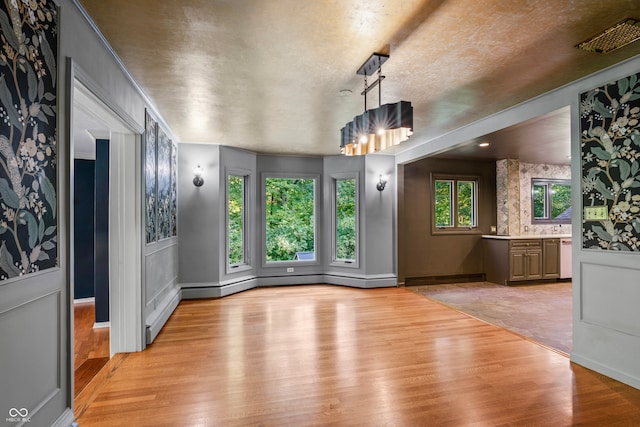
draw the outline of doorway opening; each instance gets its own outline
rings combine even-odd
[[[73,80],[73,105],[71,138],[72,186],[75,201],[71,207],[71,270],[73,274],[71,284],[74,301],[70,315],[74,325],[73,347],[74,397],[86,386],[115,353],[143,350],[144,336],[142,317],[141,255],[141,238],[135,224],[141,223],[140,188],[140,133],[132,130],[130,125],[105,104],[96,93],[100,93],[91,82],[80,81],[76,75]]]
[[[98,124],[83,110],[82,106],[77,106],[74,112],[76,126],[84,131],[74,132],[74,194],[74,371],[74,388],[76,396],[90,382],[110,358],[109,347],[109,291],[108,256],[109,146],[109,140],[96,136]]]
[[[567,354],[572,350],[572,315],[571,268],[561,268],[571,264],[571,221],[559,217],[540,221],[534,213],[536,180],[557,182],[571,180],[571,108],[567,106],[466,141],[430,156],[402,165],[399,169],[403,175],[403,194],[398,195],[398,209],[403,221],[398,223],[399,235],[399,276],[408,287],[473,316],[515,331]],[[444,226],[436,227],[440,211],[450,212],[454,203],[465,206],[435,185],[443,174],[452,182],[454,178],[471,176],[478,178],[477,210],[478,224],[468,230]],[[571,211],[564,206],[561,211]],[[546,343],[541,337],[550,338]],[[536,313],[545,313],[538,318]]]

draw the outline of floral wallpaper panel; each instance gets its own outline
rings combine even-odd
[[[53,267],[58,264],[57,215],[57,84],[58,28],[58,11],[54,2],[45,0],[29,1],[5,1],[0,3],[0,42],[2,46],[0,50],[0,281]]]
[[[145,174],[144,178],[145,182],[145,225],[146,243],[148,244],[156,241],[157,204],[156,165],[157,164],[156,157],[157,122],[151,116],[147,110],[146,116],[145,135]]]
[[[159,240],[170,237],[171,233],[171,154],[172,142],[161,128],[158,128],[157,151],[157,183],[158,187],[157,194],[158,201],[157,210],[157,231]]]
[[[171,231],[170,235],[173,237],[177,236],[177,152],[178,148],[176,143],[172,143],[171,152],[171,189],[170,187],[171,195],[171,204],[170,208],[171,222]]]
[[[144,175],[145,185],[145,217],[146,243],[150,244],[166,238],[177,236],[177,145],[173,143],[151,114],[146,111]]]
[[[640,252],[640,122],[640,73],[638,73],[584,93],[580,94],[580,114],[582,181],[582,199],[583,207],[596,206],[606,206],[608,214],[606,219],[593,221],[585,219],[583,210],[583,245],[584,249],[627,251]]]

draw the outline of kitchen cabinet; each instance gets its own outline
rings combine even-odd
[[[534,280],[542,279],[542,267],[543,263],[542,254],[542,246],[540,239],[524,240],[510,241],[509,248],[509,281]]]
[[[483,250],[485,271],[487,281],[507,285],[514,282],[556,279],[560,277],[560,237],[543,237],[537,238],[533,236],[529,237],[515,236],[483,236],[484,246]]]
[[[542,239],[543,245],[543,279],[556,279],[560,277],[560,239],[556,238],[549,238],[545,239]]]

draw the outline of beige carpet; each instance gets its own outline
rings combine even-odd
[[[569,354],[572,348],[572,299],[570,282],[509,286],[504,286],[486,282],[420,286],[409,286],[407,289],[417,292],[429,298],[443,303],[451,307],[492,324],[508,329],[564,353]]]

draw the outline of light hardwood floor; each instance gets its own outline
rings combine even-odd
[[[95,321],[95,304],[92,302],[82,302],[74,304],[74,386],[75,396],[80,393],[107,362],[109,359],[109,328],[93,328]]]
[[[568,358],[508,331],[470,317],[403,288],[365,290],[321,285],[256,289],[217,300],[182,301],[154,343],[143,352],[113,357],[111,371],[78,419],[80,426],[217,426],[254,425],[266,426],[341,425],[389,426],[493,426],[640,425],[640,391],[568,362]]]

